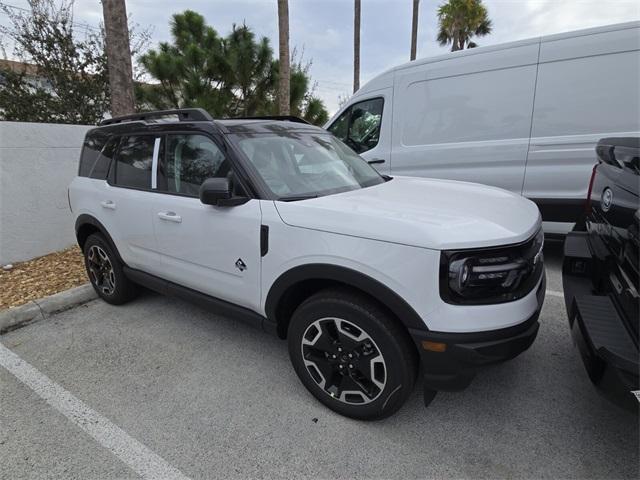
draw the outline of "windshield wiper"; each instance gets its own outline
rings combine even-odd
[[[310,194],[306,195],[288,196],[281,197],[277,199],[280,201],[288,202],[295,201],[305,200],[307,199],[316,198],[319,196],[316,194]]]

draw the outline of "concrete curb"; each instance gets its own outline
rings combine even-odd
[[[71,308],[97,298],[97,295],[91,284],[87,284],[36,300],[31,301],[23,305],[0,312],[0,334],[20,327],[32,322],[44,319],[55,313]]]

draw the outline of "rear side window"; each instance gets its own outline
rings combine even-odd
[[[112,137],[107,142],[100,153],[97,160],[89,174],[90,178],[106,180],[108,174],[111,162],[113,158],[119,142],[119,137]]]
[[[130,136],[122,139],[116,158],[115,182],[117,186],[142,189],[151,189],[151,178],[155,137],[151,136]]]
[[[94,169],[101,156],[101,152],[105,146],[109,137],[103,132],[98,131],[94,132],[90,132],[86,135],[82,150],[78,175],[82,177],[89,177],[91,173]]]

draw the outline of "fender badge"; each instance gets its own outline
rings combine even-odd
[[[601,198],[601,209],[605,212],[609,211],[612,205],[613,199],[613,191],[608,187],[603,190]]]
[[[238,268],[241,272],[247,269],[247,267],[246,265],[240,257],[235,263],[236,268]]]

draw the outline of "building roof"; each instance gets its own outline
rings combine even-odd
[[[4,59],[0,59],[0,71],[9,71],[20,74],[24,73],[29,76],[38,76],[38,67],[35,65],[16,61]]]

